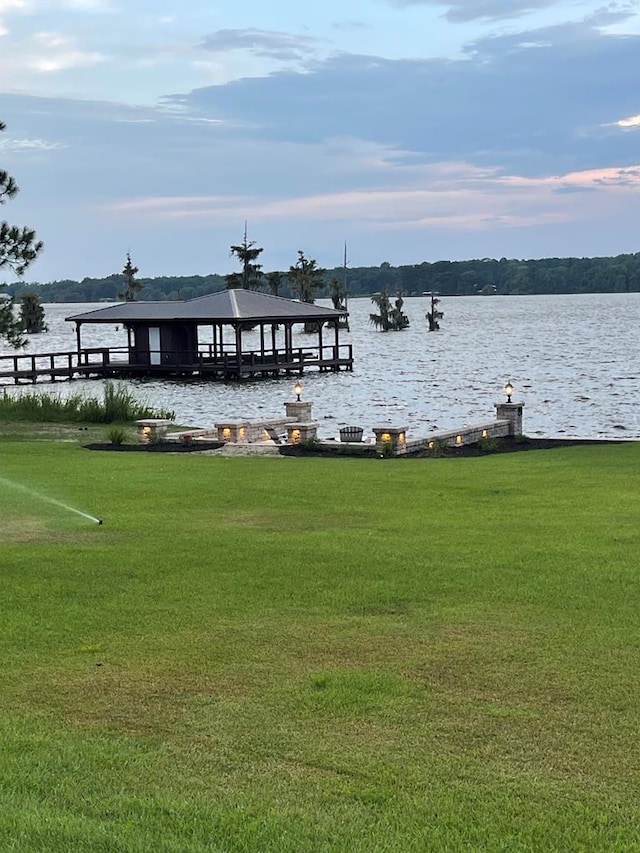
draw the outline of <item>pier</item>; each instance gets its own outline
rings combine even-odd
[[[42,353],[18,353],[0,356],[0,384],[18,384],[89,378],[175,377],[225,380],[302,375],[306,369],[313,368],[321,372],[351,370],[353,363],[351,344],[338,344],[253,350],[221,349],[212,345],[202,345],[198,353],[176,350],[166,350],[148,353],[146,358],[126,347],[83,348],[77,351]]]

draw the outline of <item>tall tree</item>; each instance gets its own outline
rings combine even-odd
[[[346,310],[347,306],[348,287],[347,286],[347,245],[345,241],[344,248],[344,253],[342,281],[337,277],[333,277],[329,286],[329,292],[334,308],[338,310]]]
[[[337,276],[333,277],[329,285],[329,294],[331,298],[334,309],[346,311],[347,307],[348,288],[347,283],[347,244],[345,240],[344,249],[343,268],[341,281]],[[330,322],[329,326],[336,328],[349,330],[349,322],[346,315],[341,318]]]
[[[270,295],[279,296],[280,291],[282,284],[283,276],[281,272],[277,271],[272,271],[266,275],[267,285]]]
[[[329,284],[329,292],[333,307],[337,310],[346,310],[347,291],[342,281],[338,277],[333,277]]]
[[[22,327],[21,320],[15,317],[13,310],[13,304],[12,300],[6,299],[0,299],[0,339],[4,339],[12,348],[18,349],[26,345],[26,340],[22,335]]]
[[[347,290],[344,282],[335,277],[330,281],[329,288],[329,293],[334,309],[345,311],[347,310]],[[328,326],[330,327],[349,330],[349,325],[348,318],[345,316],[336,320],[329,321]]]
[[[127,253],[126,262],[121,275],[123,284],[123,290],[118,294],[118,298],[126,302],[135,301],[136,296],[145,286],[135,277],[140,270],[132,264],[130,253]]]
[[[23,275],[27,268],[36,258],[42,249],[44,243],[36,240],[36,235],[33,229],[26,227],[11,226],[3,220],[0,224],[0,270],[6,267],[10,269],[18,276]],[[11,304],[0,306],[0,337],[5,338],[12,347],[20,347],[24,342],[12,324],[19,323],[14,316]],[[19,189],[13,177],[4,170],[0,169],[0,205],[5,204],[7,200],[15,197]],[[4,123],[0,121],[0,131],[4,131],[5,127]]]
[[[260,288],[263,278],[262,265],[255,262],[263,251],[263,248],[255,248],[257,241],[249,241],[247,234],[247,224],[245,220],[244,236],[241,244],[231,246],[230,256],[235,256],[242,266],[242,271],[238,273],[231,273],[226,276],[226,285],[227,289],[239,288],[243,289],[256,290]]]
[[[45,319],[45,313],[39,297],[35,292],[26,292],[21,295],[20,300],[20,323],[23,331],[28,334],[32,334],[46,332],[48,329]]]
[[[385,287],[380,294],[376,294],[371,297],[371,301],[378,309],[379,314],[370,313],[370,320],[372,324],[383,331],[388,331],[390,324],[389,318],[391,307],[389,296]]]
[[[317,266],[316,260],[307,258],[302,250],[298,250],[298,259],[295,265],[290,267],[288,275],[291,291],[300,301],[313,304],[315,301],[315,293],[324,286],[324,278],[325,270]]]

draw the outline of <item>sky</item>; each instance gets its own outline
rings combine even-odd
[[[129,252],[142,277],[223,274],[236,269],[229,247],[242,241],[244,227],[259,248],[264,270],[289,269],[300,251],[328,268],[341,265],[346,241],[349,266],[396,265],[477,258],[595,257],[640,250],[640,3],[581,0],[343,0],[301,3],[290,0],[187,0],[0,0],[0,119],[7,127],[0,135],[0,166],[15,177],[21,193],[0,209],[0,219],[35,228],[46,248],[24,277],[31,282],[106,276],[121,271]]]

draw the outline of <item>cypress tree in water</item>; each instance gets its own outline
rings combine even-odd
[[[134,301],[139,291],[143,289],[144,284],[135,277],[140,270],[132,264],[130,253],[127,253],[125,266],[122,272],[122,277],[124,288],[122,292],[118,294],[118,298],[126,302]]]
[[[382,331],[399,331],[405,329],[409,326],[409,318],[403,313],[402,309],[404,301],[400,291],[392,307],[386,287],[381,293],[371,297],[371,301],[378,307],[379,313],[377,314],[370,313],[370,320],[374,326]]]

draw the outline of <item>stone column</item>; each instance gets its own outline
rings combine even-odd
[[[406,449],[406,436],[407,428],[387,425],[373,426],[376,446],[379,451],[387,447],[394,453],[403,453]]]
[[[521,402],[513,403],[504,402],[494,404],[496,409],[496,416],[497,420],[505,420],[509,421],[509,435],[523,435],[523,409],[525,404]]]
[[[289,444],[298,444],[305,441],[317,439],[317,423],[313,422],[296,422],[287,424],[287,440]]]
[[[312,418],[311,414],[312,404],[310,401],[294,401],[286,401],[285,406],[286,418],[293,418],[297,421],[302,423],[311,422]]]
[[[148,444],[162,441],[166,435],[168,427],[173,425],[173,421],[166,419],[160,419],[151,418],[136,420],[137,432],[137,437],[138,443]]]
[[[247,443],[247,429],[248,425],[246,421],[233,420],[231,421],[220,422],[215,424],[218,440],[233,443]]]

